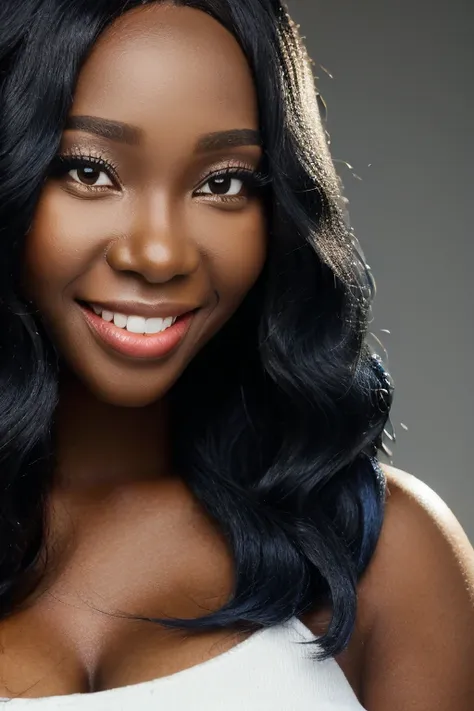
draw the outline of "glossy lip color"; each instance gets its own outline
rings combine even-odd
[[[178,318],[172,326],[157,334],[149,334],[145,335],[132,333],[123,328],[117,327],[113,322],[107,322],[86,306],[79,304],[89,326],[98,338],[119,353],[126,356],[139,359],[152,359],[161,358],[167,355],[181,343],[188,331],[195,315],[195,311],[189,312]]]

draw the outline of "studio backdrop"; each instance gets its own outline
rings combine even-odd
[[[471,446],[474,439],[473,388],[474,340],[473,220],[474,154],[474,3],[470,0],[325,0],[288,0],[288,7],[305,37],[320,91],[327,105],[327,125],[337,169],[344,183],[352,225],[375,276],[377,287],[371,331],[388,351],[388,366],[396,384],[395,399],[391,418],[397,439],[386,461],[421,478],[446,501],[474,542],[474,467]]]

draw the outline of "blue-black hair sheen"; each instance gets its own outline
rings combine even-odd
[[[386,482],[378,458],[393,396],[393,384],[380,358],[368,345],[368,327],[375,284],[346,216],[341,187],[330,156],[309,59],[295,24],[281,0],[174,0],[174,5],[194,7],[211,15],[236,37],[251,67],[258,96],[262,138],[271,181],[266,199],[269,238],[267,260],[258,280],[230,321],[199,353],[170,392],[174,465],[226,537],[236,566],[233,595],[221,609],[196,619],[132,617],[188,630],[241,625],[251,628],[276,624],[329,603],[333,617],[326,633],[314,642],[316,660],[335,655],[347,646],[356,622],[357,585],[375,550],[383,520]],[[37,569],[45,537],[45,510],[54,467],[52,425],[58,400],[58,358],[40,323],[21,295],[20,282],[23,248],[44,181],[57,152],[81,67],[101,33],[124,12],[150,3],[139,0],[1,0],[0,15],[0,620],[13,612],[39,583],[29,575]]]

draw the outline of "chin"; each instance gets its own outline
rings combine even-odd
[[[123,384],[119,386],[108,384],[94,384],[89,386],[89,393],[99,401],[115,407],[134,408],[139,408],[146,407],[162,399],[169,391],[174,383],[165,382],[161,387],[157,386],[153,387],[135,387],[131,384],[127,387]]]
[[[135,392],[119,392],[102,389],[100,390],[91,391],[91,394],[99,401],[103,403],[114,407],[131,408],[144,408],[156,402],[162,398],[165,393],[157,395],[153,395]]]
[[[115,378],[110,374],[85,372],[72,368],[68,368],[68,380],[71,381],[71,375],[75,382],[74,391],[78,386],[82,392],[80,398],[93,399],[111,406],[125,408],[139,408],[146,407],[162,399],[170,390],[179,377],[179,373],[172,377],[166,377],[163,372],[161,379],[148,373],[135,374],[135,377],[128,377],[123,374],[121,378]]]

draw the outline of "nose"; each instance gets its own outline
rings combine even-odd
[[[181,220],[163,198],[155,198],[144,201],[140,209],[136,214],[127,236],[114,240],[106,252],[106,259],[111,268],[120,272],[134,272],[150,283],[164,283],[178,276],[190,275],[197,270],[200,260],[199,247],[186,233]]]

